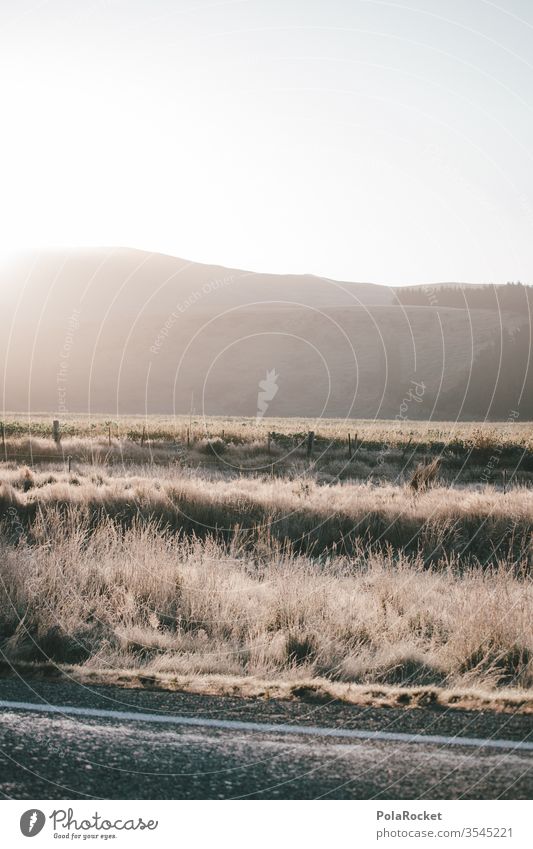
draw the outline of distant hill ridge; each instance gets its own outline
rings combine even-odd
[[[417,418],[505,418],[509,403],[521,404],[521,418],[532,418],[528,338],[531,289],[518,285],[498,287],[428,286],[400,289],[368,283],[335,281],[311,275],[274,275],[191,262],[174,257],[123,248],[97,248],[14,255],[0,267],[0,362],[3,367],[3,409],[112,414],[188,412],[193,401],[196,413],[247,416],[273,416]],[[257,409],[260,384],[271,374],[277,382],[265,409]],[[413,380],[424,387],[421,399],[403,408]],[[475,374],[476,393],[468,378]]]

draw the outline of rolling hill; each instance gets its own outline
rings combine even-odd
[[[507,373],[525,377],[530,360],[529,349],[521,345],[519,362],[510,343],[521,328],[530,333],[527,311],[400,303],[392,288],[365,283],[340,282],[309,275],[271,275],[200,264],[168,256],[128,249],[97,248],[14,255],[0,268],[0,361],[3,373],[3,406],[5,410],[124,414],[188,412],[192,402],[196,413],[256,416],[261,382],[267,380],[266,415],[279,416],[394,418],[504,418],[505,406],[512,402]],[[516,404],[522,390],[522,418],[528,418],[526,396],[516,380]],[[484,391],[472,395],[469,375],[484,383]],[[501,380],[507,390],[505,405],[499,401]],[[507,364],[503,372],[497,363],[503,359]]]

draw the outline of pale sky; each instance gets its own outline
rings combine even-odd
[[[0,0],[0,230],[3,250],[33,246],[121,245],[168,253],[189,259],[269,272],[308,272],[335,278],[396,284],[437,281],[500,282],[517,279],[533,283],[533,6],[529,0],[315,0],[237,0],[230,2],[191,0]]]

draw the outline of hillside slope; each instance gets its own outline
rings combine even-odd
[[[4,410],[54,410],[60,412],[158,413],[187,412],[192,400],[197,413],[254,416],[258,408],[258,395],[263,390],[267,416],[291,416],[445,418],[490,416],[482,396],[476,409],[463,403],[470,372],[478,357],[500,339],[503,330],[515,331],[528,317],[482,309],[464,310],[448,307],[399,305],[390,288],[362,283],[344,283],[311,276],[261,274],[188,262],[177,258],[126,249],[86,249],[12,257],[0,270],[0,362],[3,366]],[[488,387],[497,380],[497,373],[485,375]],[[415,382],[419,397],[412,398]]]

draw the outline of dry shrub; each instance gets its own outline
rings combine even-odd
[[[440,466],[440,460],[436,458],[430,462],[423,463],[418,465],[412,474],[409,480],[409,485],[414,492],[417,492],[425,490],[436,482]]]
[[[219,437],[215,437],[211,438],[204,438],[198,441],[195,445],[195,449],[201,453],[209,455],[218,456],[225,452],[227,446],[225,441]]]
[[[493,428],[488,428],[477,427],[473,431],[469,439],[467,439],[466,444],[469,449],[483,454],[488,453],[492,453],[498,443],[498,435]]]

